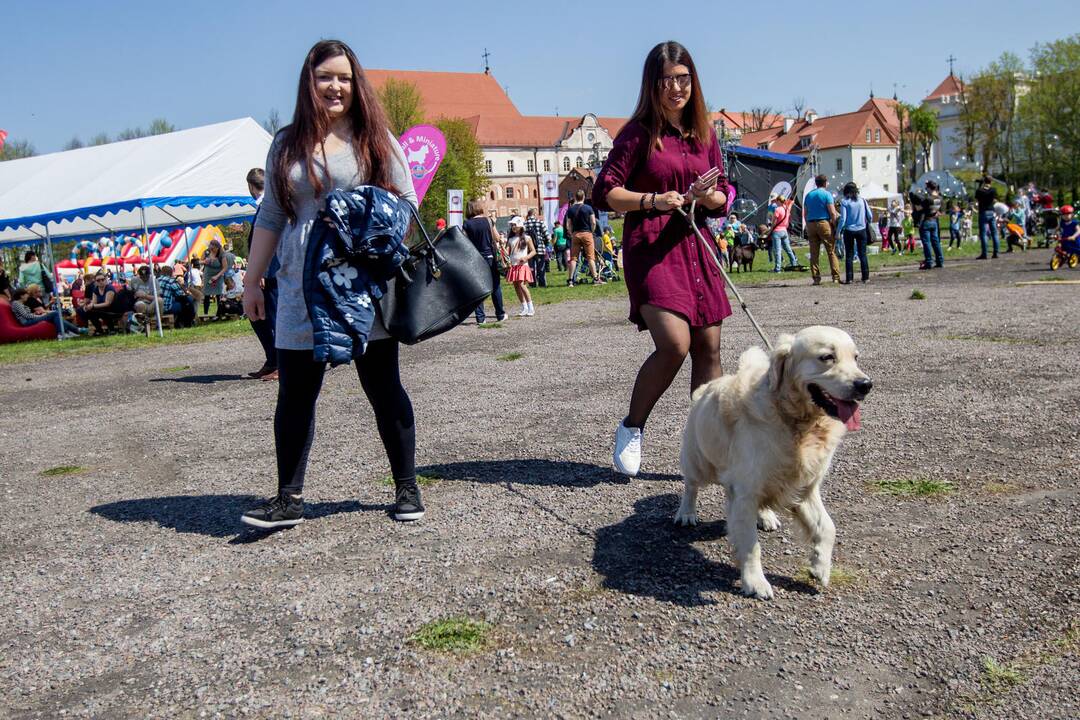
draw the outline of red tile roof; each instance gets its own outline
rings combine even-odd
[[[425,115],[433,119],[446,118],[468,118],[474,116],[521,117],[520,113],[492,75],[480,73],[439,72],[368,69],[364,73],[377,90],[391,77],[414,84],[423,98]]]
[[[946,95],[956,95],[961,93],[963,88],[962,82],[950,73],[924,100],[924,102],[934,100]]]
[[[745,131],[754,125],[752,113],[739,112],[722,109],[718,111],[711,113],[710,118],[714,123],[722,119],[727,127],[736,129],[740,131]],[[783,114],[772,114],[764,116],[764,128],[769,128],[777,126],[782,126],[785,118]]]
[[[899,101],[894,99],[885,99],[872,97],[858,109],[861,111],[872,109],[876,109],[882,116],[888,124],[894,135],[899,133],[900,123],[897,108]]]
[[[849,113],[817,118],[812,124],[802,120],[796,122],[786,134],[781,126],[742,135],[741,144],[748,147],[758,147],[767,142],[767,149],[774,152],[798,154],[808,152],[809,147],[800,147],[803,138],[809,138],[809,145],[816,145],[818,149],[852,146],[871,147],[897,144],[897,136],[881,113],[874,108]],[[876,130],[881,130],[881,143],[866,142],[865,133],[868,128],[873,139]]]

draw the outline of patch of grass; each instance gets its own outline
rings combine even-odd
[[[901,272],[895,272],[893,275],[893,276],[898,278],[903,276],[903,273]]]
[[[926,299],[926,295],[921,290],[917,289],[913,289],[909,299],[916,300],[922,300]]]
[[[481,329],[496,329],[504,327],[502,322],[493,322],[491,323],[485,323],[478,326]]]
[[[499,361],[514,361],[520,359],[525,356],[521,353],[517,352],[512,352],[497,357],[496,359]]]
[[[943,339],[958,341],[976,341],[1017,345],[1029,345],[1040,346],[1044,344],[1042,340],[1005,336],[989,335],[985,336],[975,335],[945,335]]]
[[[52,358],[140,349],[165,345],[180,345],[215,341],[221,339],[251,334],[250,324],[244,320],[234,320],[208,323],[191,328],[166,330],[163,339],[153,333],[150,338],[141,334],[83,337],[70,340],[39,340],[0,345],[0,364],[28,363]]]
[[[1010,664],[999,664],[993,657],[987,656],[983,660],[983,667],[981,681],[984,686],[992,691],[998,691],[1007,690],[1023,682],[1025,678],[1018,668]]]
[[[830,577],[830,586],[835,588],[852,586],[858,582],[860,578],[857,572],[842,565],[834,564],[831,570]],[[815,584],[819,581],[811,575],[809,567],[803,567],[795,574],[795,579],[806,584]]]
[[[164,368],[163,367],[162,372],[169,373],[181,372],[190,369],[190,366],[186,365],[176,366]]]
[[[1067,278],[1063,276],[1059,275],[1046,275],[1039,278],[1038,277],[1039,281],[1048,282],[1061,282],[1066,280]]]
[[[421,487],[430,487],[445,479],[441,476],[436,474],[429,474],[425,475],[419,474],[416,477],[417,484]],[[395,483],[393,476],[386,476],[380,480],[381,485],[393,487]]]
[[[38,474],[43,477],[52,477],[72,475],[86,471],[88,468],[82,466],[68,465],[64,465],[45,469]]]
[[[427,623],[408,639],[409,641],[429,650],[454,653],[468,653],[477,651],[485,647],[492,627],[487,623],[462,617],[451,617]]]
[[[902,497],[923,497],[944,496],[952,493],[955,489],[953,483],[923,478],[906,478],[895,480],[884,480],[875,482],[874,486],[882,493]]]
[[[984,485],[984,491],[996,495],[1006,494],[1012,491],[1014,489],[1006,483],[989,482]]]

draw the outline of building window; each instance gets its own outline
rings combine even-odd
[[[569,157],[564,157],[563,161],[562,166],[564,172],[569,172],[571,168],[571,162]]]
[[[535,172],[535,164],[534,160],[529,159],[528,161],[527,159],[527,172],[531,173]]]
[[[538,191],[534,188],[532,191],[533,197],[534,199],[538,198]]]
[[[576,168],[580,168],[584,167],[584,164],[582,156],[577,156],[576,161]]]
[[[514,171],[514,161],[512,160],[507,160],[507,172],[509,173],[513,173]]]
[[[861,156],[860,161],[860,165],[862,170],[867,170],[868,166],[867,156]]]
[[[543,168],[544,172],[550,172],[551,166],[550,160],[546,159],[543,162]]]
[[[891,154],[890,154],[886,156],[886,163],[891,162]]]
[[[490,175],[493,171],[493,164],[491,160],[485,160],[485,172]]]
[[[843,170],[843,159],[841,158],[837,158],[836,161],[836,171],[838,172],[842,172]]]
[[[890,184],[886,183],[883,185],[883,189],[887,192],[889,191],[889,185]]]
[[[865,142],[870,144],[871,140],[871,131],[868,127],[865,131]]]
[[[490,198],[492,201],[496,200],[496,194],[494,190],[493,189],[490,193]]]
[[[513,199],[514,195],[514,191],[512,186],[508,186],[505,190],[506,199]]]
[[[879,129],[875,129],[874,135],[875,139],[874,142],[878,144],[880,144],[881,140],[881,130]]]

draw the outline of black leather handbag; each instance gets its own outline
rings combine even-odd
[[[459,324],[475,310],[493,290],[493,278],[488,262],[478,251],[460,227],[450,225],[432,241],[414,209],[413,214],[424,241],[411,249],[411,256],[388,283],[387,291],[379,301],[383,323],[391,336],[406,344],[414,344],[448,331]]]

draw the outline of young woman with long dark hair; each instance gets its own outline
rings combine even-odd
[[[704,227],[704,218],[723,216],[730,192],[716,135],[711,125],[694,63],[687,49],[677,42],[664,42],[651,49],[645,61],[637,108],[619,134],[593,189],[593,203],[599,207],[626,213],[622,251],[626,284],[630,297],[630,320],[651,334],[655,349],[640,368],[633,388],[628,415],[617,427],[613,460],[616,471],[634,477],[640,468],[642,430],[654,406],[673,381],[688,353],[692,360],[691,390],[721,375],[720,353],[721,323],[731,312],[720,272],[710,254],[718,251],[701,247],[686,219],[673,211],[697,198],[698,224]],[[714,167],[722,171],[719,180],[700,184],[697,179]]]
[[[281,266],[276,274],[278,292],[275,340],[278,361],[279,389],[274,424],[278,477],[278,495],[243,515],[243,523],[268,529],[302,522],[304,475],[315,426],[315,409],[326,365],[314,360],[312,326],[303,295],[304,251],[311,229],[329,191],[368,183],[393,192],[417,205],[404,154],[389,131],[387,119],[353,51],[341,41],[320,41],[308,53],[301,70],[295,113],[291,123],[277,134],[267,157],[265,192],[252,236],[248,268],[253,277],[262,277],[275,253]],[[377,316],[366,352],[356,363],[359,380],[375,414],[377,427],[388,457],[397,490],[393,514],[397,520],[418,520],[425,514],[415,476],[415,436],[413,408],[399,376],[398,342],[390,337]],[[265,300],[258,282],[245,284],[244,311],[253,321],[265,318]]]

